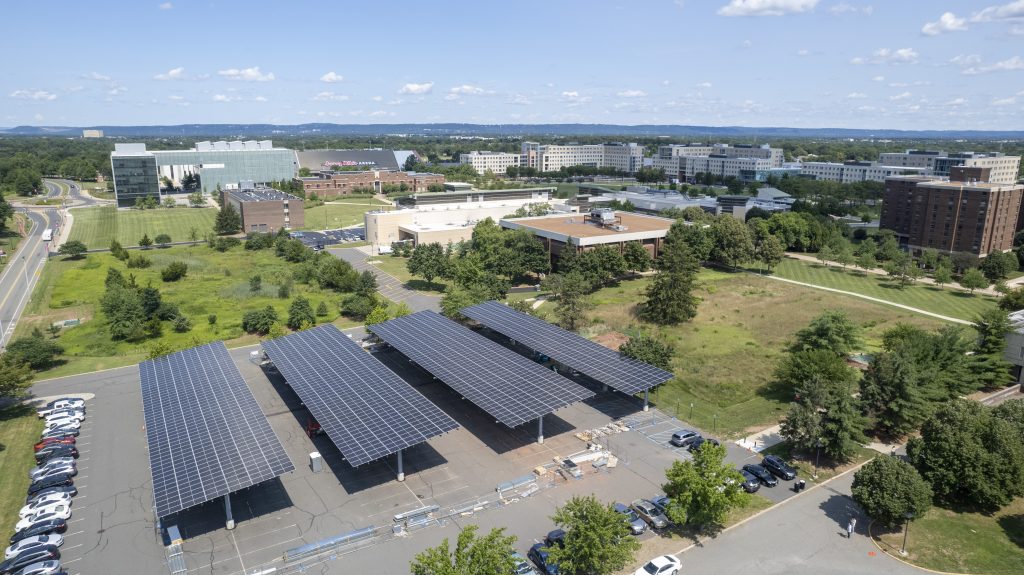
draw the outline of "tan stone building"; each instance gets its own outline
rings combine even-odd
[[[257,232],[264,233],[277,231],[281,229],[289,230],[302,228],[304,224],[304,208],[302,199],[272,188],[262,187],[248,187],[250,188],[226,190],[222,192],[223,205],[233,204],[241,216],[243,233]]]

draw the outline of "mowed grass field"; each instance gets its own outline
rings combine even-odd
[[[959,513],[945,509],[934,507],[921,518],[915,520],[910,524],[907,539],[908,560],[914,564],[931,570],[954,573],[973,573],[993,575],[1016,575],[1024,572],[1024,498],[1017,498],[1010,505],[991,515],[976,513]],[[883,534],[876,526],[871,530],[883,547],[895,555],[902,548],[903,530]]]
[[[305,209],[305,225],[300,229],[307,230],[316,230],[335,229],[357,225],[364,223],[364,215],[368,210],[389,209],[391,205],[372,198],[353,198],[349,200],[343,200],[336,203],[326,203],[322,205]]]
[[[88,248],[108,248],[112,240],[116,239],[124,246],[136,246],[144,234],[148,234],[151,239],[162,233],[168,234],[174,242],[188,241],[190,232],[194,228],[201,239],[212,230],[217,210],[210,208],[159,208],[147,210],[124,209],[120,210],[113,206],[104,206],[70,210],[74,222],[68,239],[82,241]]]
[[[589,323],[579,332],[591,338],[615,331],[629,336],[642,332],[655,335],[674,346],[676,352],[673,365],[676,378],[651,395],[652,402],[665,412],[676,414],[703,429],[725,437],[736,437],[778,422],[787,407],[785,400],[763,392],[776,366],[796,331],[806,326],[812,318],[829,309],[841,309],[862,328],[867,350],[877,349],[882,332],[901,323],[932,329],[944,324],[939,320],[872,302],[743,273],[729,273],[704,269],[699,276],[702,287],[696,293],[702,299],[697,316],[691,323],[662,327],[640,321],[635,314],[636,305],[644,299],[643,293],[650,280],[646,278],[621,282],[618,286],[603,288],[591,296],[596,308],[588,313]],[[538,309],[539,315],[549,316],[554,306],[548,302]],[[690,403],[694,404],[691,418]]]
[[[773,275],[802,282],[861,294],[951,317],[972,321],[982,312],[997,305],[997,298],[977,293],[973,295],[967,292],[928,285],[910,285],[902,289],[884,276],[862,273],[851,268],[845,270],[835,265],[829,266],[786,258],[775,268]]]
[[[47,263],[15,333],[15,337],[27,335],[36,327],[42,329],[54,322],[72,319],[81,319],[81,325],[62,329],[57,341],[65,350],[61,364],[40,374],[41,379],[131,364],[142,360],[156,341],[166,342],[175,350],[223,339],[231,347],[257,343],[259,337],[242,332],[241,319],[245,312],[272,306],[283,325],[293,299],[299,294],[309,299],[314,311],[322,301],[327,304],[328,316],[317,318],[318,323],[333,322],[340,327],[350,327],[357,324],[339,317],[339,305],[343,294],[295,282],[289,299],[276,298],[279,285],[291,276],[296,266],[274,256],[273,250],[246,251],[240,246],[223,253],[214,251],[205,244],[146,250],[141,253],[153,261],[148,269],[130,269],[107,253],[93,253],[80,260],[54,258]],[[176,333],[169,321],[162,322],[163,333],[159,340],[150,339],[134,342],[112,340],[108,332],[107,321],[98,308],[98,303],[105,290],[104,281],[110,267],[120,270],[126,278],[131,274],[140,286],[152,285],[161,291],[162,301],[176,304],[194,325],[189,332]],[[176,282],[162,282],[159,271],[175,260],[188,263],[188,276]],[[250,292],[249,277],[260,274],[263,288],[257,293]],[[216,323],[210,324],[207,317],[216,314]]]
[[[39,438],[43,425],[32,408],[22,404],[16,404],[0,410],[0,488],[0,539],[5,547],[19,518],[18,513],[24,503],[30,481],[26,472],[36,464],[33,455],[33,446]]]

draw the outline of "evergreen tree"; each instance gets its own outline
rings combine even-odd
[[[240,231],[242,224],[240,215],[234,205],[228,202],[219,210],[215,220],[214,227],[215,233],[224,235],[236,233]]]

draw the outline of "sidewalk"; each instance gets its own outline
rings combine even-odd
[[[328,247],[327,251],[352,265],[355,270],[360,272],[368,270],[374,273],[377,277],[378,291],[384,297],[396,303],[405,302],[413,312],[425,310],[440,311],[440,297],[426,294],[408,288],[398,279],[382,271],[375,266],[367,262],[367,255],[368,245],[360,248],[342,248]]]

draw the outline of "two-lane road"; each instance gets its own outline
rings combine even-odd
[[[14,328],[31,295],[33,289],[47,257],[48,242],[42,240],[44,229],[55,227],[60,220],[59,212],[55,209],[38,210],[21,208],[18,211],[27,215],[33,224],[28,236],[20,243],[16,252],[5,257],[7,261],[0,275],[0,348],[4,347],[14,332]]]

